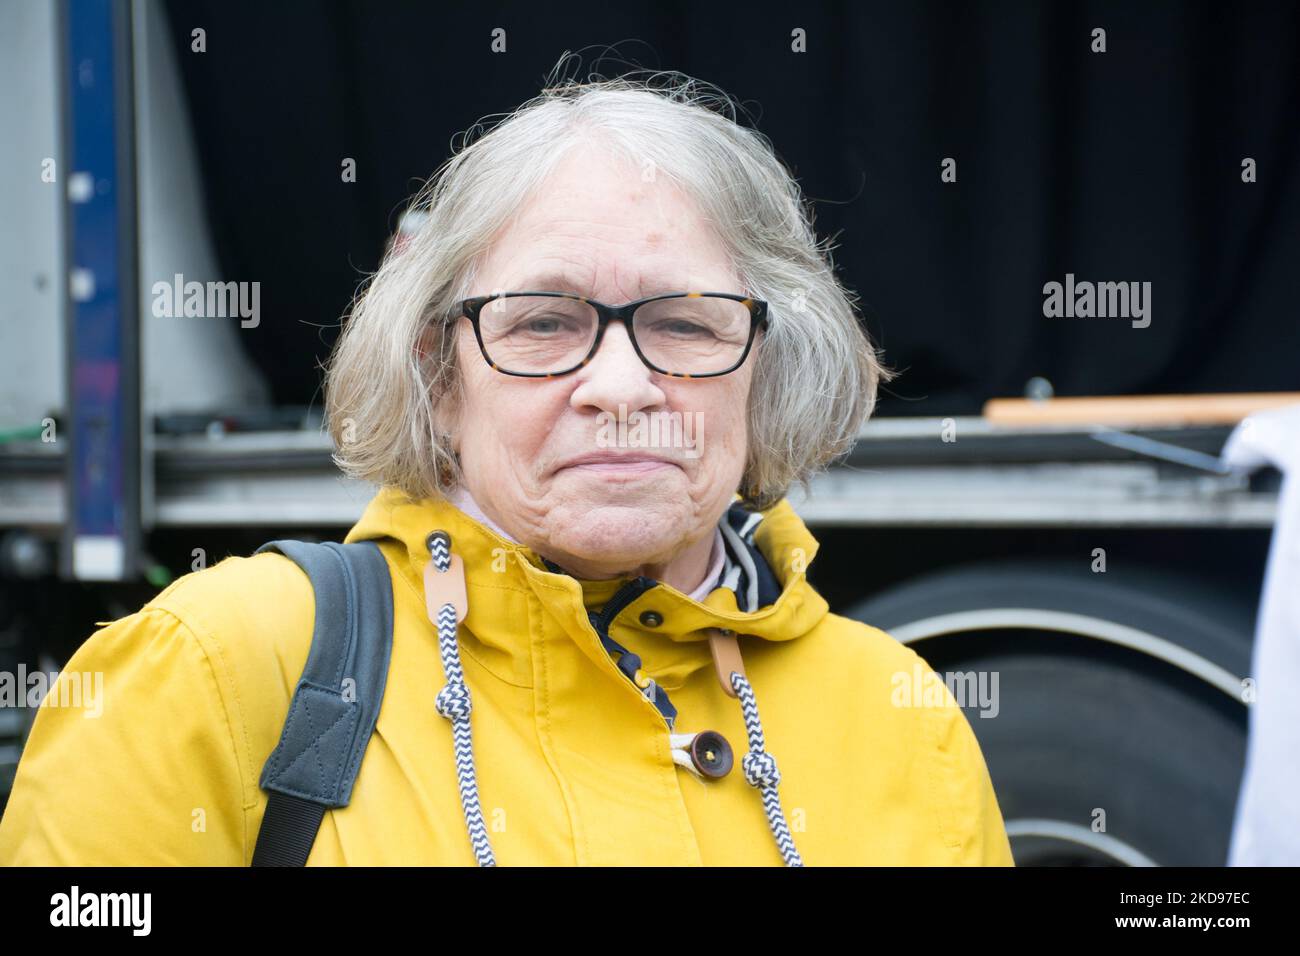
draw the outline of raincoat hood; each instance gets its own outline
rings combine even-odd
[[[482,645],[488,655],[510,669],[522,667],[529,654],[526,629],[495,628],[487,619],[495,614],[492,601],[474,600],[474,590],[528,589],[601,664],[608,658],[601,646],[585,639],[590,631],[589,613],[599,611],[634,579],[584,580],[565,574],[532,549],[503,537],[443,499],[410,500],[387,488],[376,495],[345,540],[385,542],[411,586],[423,592],[423,571],[430,559],[428,535],[443,529],[464,561],[470,597],[465,627],[470,640]],[[726,629],[761,640],[782,642],[798,639],[816,627],[829,611],[827,602],[809,585],[806,573],[820,546],[785,499],[761,513],[751,542],[775,580],[776,594],[766,588],[757,611],[741,610],[742,596],[730,587],[716,587],[701,603],[669,585],[654,581],[618,614],[641,640],[636,643],[653,642],[658,665],[656,678],[669,692],[700,668],[710,665],[711,658],[706,642],[710,628]],[[642,614],[652,609],[663,622],[651,628],[641,622]],[[724,518],[749,515],[736,503]]]

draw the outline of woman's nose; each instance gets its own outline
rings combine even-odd
[[[665,400],[665,395],[655,381],[656,374],[641,361],[623,323],[615,321],[610,323],[595,354],[583,369],[579,369],[580,383],[573,393],[571,402],[574,406],[591,405],[616,414],[620,405],[632,410],[660,404]]]

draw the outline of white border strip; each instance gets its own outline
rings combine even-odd
[[[962,632],[1012,628],[1062,632],[1097,639],[1135,650],[1176,666],[1222,691],[1235,701],[1247,706],[1242,697],[1242,679],[1216,664],[1168,640],[1122,624],[1085,615],[1041,609],[1015,608],[994,608],[959,612],[937,616],[885,629],[902,643],[909,644],[930,638]]]
[[[1006,821],[1005,828],[1009,838],[1042,837],[1083,846],[1131,867],[1155,867],[1160,865],[1128,843],[1106,833],[1099,833],[1081,825],[1054,820],[1025,818]]]

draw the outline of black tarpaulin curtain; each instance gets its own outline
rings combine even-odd
[[[1161,3],[662,3],[468,4],[395,2],[249,3],[176,0],[167,4],[199,152],[208,213],[225,280],[261,281],[262,323],[238,336],[268,377],[277,403],[319,403],[319,369],[359,281],[376,266],[405,199],[449,154],[452,135],[533,97],[563,51],[582,52],[582,70],[676,69],[716,84],[743,102],[815,204],[818,233],[835,236],[837,272],[861,297],[868,327],[901,376],[882,399],[880,414],[969,414],[990,397],[1021,394],[1031,376],[1046,376],[1061,395],[1300,389],[1300,315],[1296,306],[1300,251],[1300,11],[1295,4]],[[1081,280],[1151,282],[1151,326],[1139,330],[1122,320],[1044,318],[1043,285],[1069,273]],[[357,182],[341,182],[342,158],[357,160]],[[206,30],[206,53],[191,53],[191,30]],[[493,29],[505,29],[507,53],[491,52]],[[943,159],[956,160],[957,182],[941,182]],[[1094,28],[1106,30],[1106,53],[1092,53]],[[790,50],[795,28],[806,32],[807,53]],[[1242,160],[1256,162],[1257,182],[1242,182]]]

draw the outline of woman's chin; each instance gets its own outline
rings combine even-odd
[[[665,514],[635,506],[595,506],[583,514],[562,521],[550,537],[551,550],[570,556],[572,564],[580,564],[580,576],[598,577],[617,574],[626,569],[656,562],[678,550],[691,526],[685,515]]]

